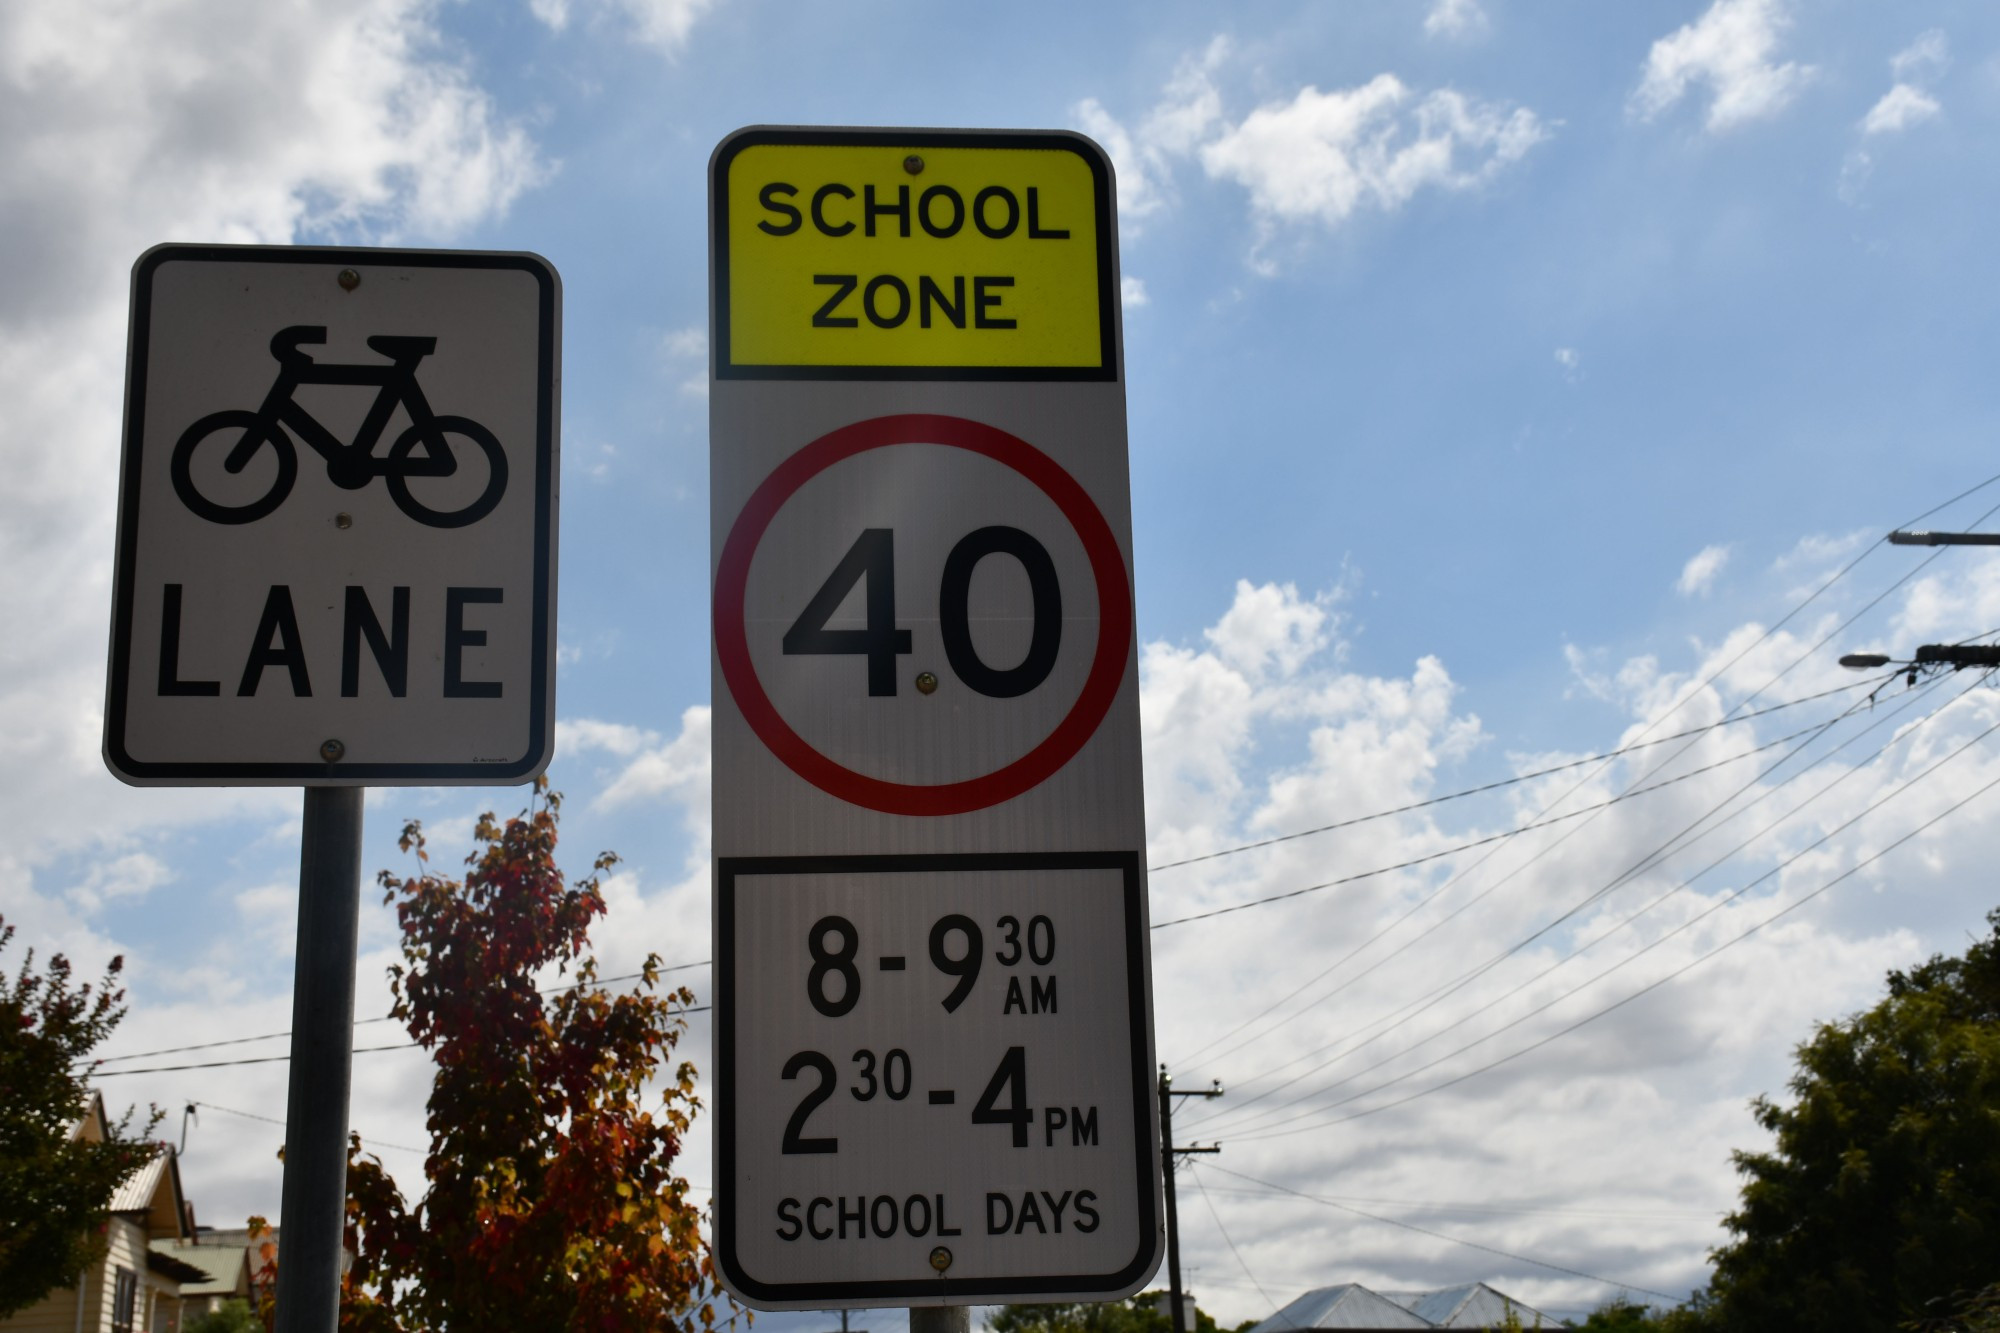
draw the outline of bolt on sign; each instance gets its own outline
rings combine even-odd
[[[724,139],[711,160],[711,394],[716,1022],[716,1246],[725,1285],[751,1306],[770,1309],[1111,1299],[1136,1291],[1158,1266],[1161,1238],[1125,411],[1112,167],[1096,144],[1071,133],[749,128]]]
[[[112,772],[129,783],[289,785],[500,784],[529,780],[548,764],[553,734],[557,442],[560,287],[555,270],[532,254],[163,244],[135,265],[104,755]]]

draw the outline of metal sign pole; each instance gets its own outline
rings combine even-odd
[[[346,1196],[346,1172],[364,787],[309,787],[305,789],[286,1141],[280,1228],[281,1253],[277,1295],[277,1333],[331,1333],[337,1326]]]
[[[970,1333],[970,1308],[966,1306],[930,1306],[909,1308],[909,1333]]]

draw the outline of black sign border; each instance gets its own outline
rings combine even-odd
[[[1112,169],[1102,149],[1086,136],[1070,131],[977,131],[925,129],[829,129],[756,125],[736,132],[719,143],[710,163],[712,355],[716,379],[853,381],[1035,381],[1114,382],[1119,379],[1118,297]],[[738,153],[758,145],[1002,149],[1073,152],[1090,166],[1095,197],[1100,363],[1094,366],[875,366],[742,364],[731,360],[727,173]]]
[[[554,267],[540,256],[523,252],[474,252],[345,247],[289,247],[167,243],[148,250],[134,265],[133,275],[104,744],[106,764],[119,778],[137,785],[227,785],[231,784],[339,786],[386,785],[513,785],[531,780],[545,769],[553,754],[553,677],[550,662],[555,613],[556,394],[560,328],[560,284]],[[150,347],[154,273],[167,262],[190,261],[310,264],[365,269],[382,266],[522,271],[536,278],[539,293],[537,369],[539,388],[533,473],[536,487],[532,635],[535,647],[529,689],[529,750],[504,764],[151,762],[136,760],[125,747],[136,573],[140,467],[144,450],[145,391]]]
[[[1149,1277],[1161,1260],[1162,1235],[1156,1206],[1160,1159],[1149,1042],[1145,901],[1139,852],[1049,852],[723,857],[716,860],[714,982],[715,1106],[724,1109],[717,1122],[717,1177],[714,1186],[716,1256],[731,1290],[746,1298],[809,1308],[819,1304],[965,1305],[1027,1295],[1092,1297],[1127,1289]],[[736,880],[745,876],[845,873],[884,874],[927,872],[1080,870],[1119,871],[1124,899],[1136,1171],[1139,1188],[1139,1252],[1123,1267],[1112,1273],[952,1280],[947,1274],[931,1279],[770,1284],[746,1276],[737,1260],[735,1187],[738,1153],[733,1119],[725,1112],[736,1104]]]

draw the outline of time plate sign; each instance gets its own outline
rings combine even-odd
[[[1161,1243],[1126,435],[1110,166],[1096,146],[1073,134],[753,128],[725,139],[712,162],[712,435],[717,1261],[726,1286],[751,1306],[776,1309],[1116,1298],[1138,1289],[1157,1267]]]
[[[1042,1292],[1052,1277],[1134,1280],[1151,1248],[1131,1201],[1149,1188],[1153,1172],[1143,1051],[1131,1058],[1129,1032],[1144,1021],[1144,953],[1136,857],[1061,854],[743,859],[724,862],[720,906],[724,959],[759,958],[758,976],[720,979],[736,1000],[722,1041],[738,1113],[722,1169],[739,1183],[734,1210],[751,1225],[738,1233],[738,1282],[753,1281],[752,1268],[870,1303],[936,1299],[941,1278],[925,1271],[937,1246],[953,1252],[943,1278],[998,1294]],[[1077,1059],[1084,1052],[1128,1052],[1124,1063]],[[969,1160],[985,1164],[975,1179],[963,1170]]]

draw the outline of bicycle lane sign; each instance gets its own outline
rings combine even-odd
[[[162,245],[135,264],[104,748],[112,773],[137,785],[307,785],[500,784],[527,781],[547,767],[553,740],[560,282],[548,263],[530,254],[289,247]]]

